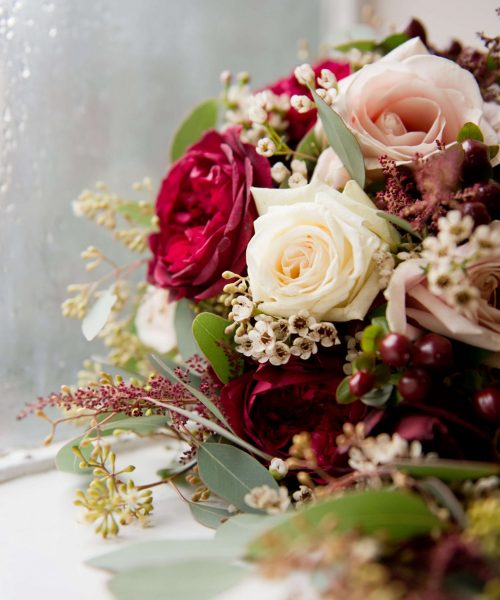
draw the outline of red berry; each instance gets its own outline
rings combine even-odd
[[[349,389],[351,394],[356,397],[361,397],[372,390],[375,383],[375,376],[371,373],[363,370],[359,370],[350,377],[349,384]]]
[[[474,401],[476,410],[482,417],[491,421],[494,423],[500,423],[500,389],[491,387],[479,391],[475,394]]]
[[[475,227],[483,224],[487,224],[491,222],[491,218],[489,213],[485,205],[481,202],[466,202],[460,206],[460,210],[463,216],[468,215],[472,217]]]
[[[388,333],[381,341],[379,345],[379,352],[384,363],[388,365],[396,368],[405,366],[409,361],[411,354],[411,342],[406,336],[396,333]]]
[[[431,378],[425,370],[418,368],[412,368],[405,371],[401,377],[398,384],[398,390],[404,400],[412,402],[418,402],[424,400],[428,395],[431,385]]]
[[[462,178],[466,184],[470,184],[480,182],[489,179],[492,174],[492,169],[489,157],[489,150],[487,145],[479,141],[472,139],[468,139],[461,143],[464,151],[464,159],[462,165]]]
[[[492,219],[500,219],[500,184],[493,180],[482,182],[473,186],[472,190],[474,194],[473,198],[474,202],[481,202],[486,208]]]
[[[438,370],[446,370],[452,367],[453,363],[453,348],[449,339],[437,334],[430,333],[425,335],[416,341],[413,348],[412,358],[415,366],[430,368]]]

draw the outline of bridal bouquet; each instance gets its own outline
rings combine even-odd
[[[352,42],[332,49],[320,63],[299,65],[291,75],[259,90],[251,90],[248,74],[222,73],[223,93],[197,107],[176,132],[171,148],[172,163],[153,202],[148,178],[133,187],[142,199],[130,200],[110,192],[104,184],[83,193],[74,206],[76,214],[95,220],[140,257],[127,266],[118,265],[93,245],[83,253],[89,271],[106,268],[99,280],[69,286],[73,296],[62,305],[65,316],[81,318],[84,336],[101,338],[110,353],[87,361],[78,383],[27,407],[56,426],[65,420],[85,424],[87,431],[58,451],[57,462],[60,469],[90,475],[89,489],[78,491],[76,502],[105,538],[134,521],[147,522],[153,508],[153,487],[172,484],[198,521],[218,530],[213,541],[171,541],[148,543],[97,558],[91,563],[115,572],[110,587],[117,598],[212,598],[254,572],[279,578],[293,589],[293,598],[498,599],[500,592],[500,503],[498,458],[500,423],[500,88],[500,39],[481,34],[482,51],[454,43],[444,52],[431,47],[421,24],[414,20],[406,31],[381,41]],[[131,475],[132,465],[121,464],[109,437],[127,432],[164,439],[176,457],[151,484]],[[147,264],[146,283],[133,276]]]

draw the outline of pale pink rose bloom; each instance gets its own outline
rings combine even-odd
[[[171,351],[176,348],[177,341],[174,322],[176,306],[177,302],[169,302],[167,290],[150,286],[142,299],[136,315],[135,322],[138,337],[142,343],[160,353],[166,353]]]
[[[404,334],[414,340],[422,331],[409,323],[409,319],[422,328],[479,348],[497,353],[489,357],[488,362],[500,367],[500,254],[478,260],[470,265],[468,271],[471,281],[482,292],[478,308],[473,316],[469,317],[460,314],[440,297],[429,291],[423,270],[424,262],[420,259],[410,259],[400,264],[394,271],[385,294],[388,301],[386,316],[391,331]]]
[[[380,169],[378,158],[384,154],[398,163],[412,162],[417,154],[426,156],[436,151],[436,141],[448,146],[456,141],[458,132],[466,122],[477,123],[482,130],[487,144],[498,144],[499,109],[491,104],[484,103],[477,83],[472,74],[450,60],[430,54],[417,37],[403,44],[377,62],[367,65],[339,82],[339,95],[334,107],[354,133],[362,149],[367,170]],[[315,177],[337,188],[345,184],[345,174],[339,159],[333,150],[327,149],[320,156]],[[326,143],[321,124],[318,119],[316,133],[320,142]]]

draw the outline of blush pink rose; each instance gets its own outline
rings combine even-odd
[[[402,263],[395,269],[385,294],[388,301],[386,316],[391,330],[408,336],[413,339],[419,335],[419,327],[467,344],[473,346],[494,352],[488,359],[488,363],[500,367],[500,253],[475,261],[467,269],[471,283],[480,290],[481,295],[478,308],[471,317],[460,314],[440,297],[429,291],[423,268],[425,263],[419,259],[411,259]],[[410,324],[409,320],[417,326]]]
[[[487,144],[498,144],[498,134],[492,121],[498,121],[498,108],[484,103],[477,83],[473,75],[450,60],[430,54],[418,37],[403,44],[380,60],[363,68],[339,82],[339,93],[335,108],[351,129],[361,146],[367,170],[379,169],[378,157],[385,155],[398,162],[412,162],[417,154],[425,156],[437,150],[437,142],[447,145],[455,142],[459,131],[466,122],[476,123],[482,130]],[[328,184],[338,188],[345,184],[347,174],[339,159],[332,149],[327,148],[319,159],[315,176]],[[321,134],[321,124],[317,125],[317,133]]]

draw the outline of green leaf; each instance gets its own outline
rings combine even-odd
[[[429,509],[419,496],[408,492],[389,490],[367,490],[361,491],[346,492],[343,496],[326,500],[294,513],[285,521],[269,530],[249,545],[250,558],[265,559],[273,555],[275,548],[285,547],[290,550],[294,547],[307,547],[307,540],[321,535],[323,540],[329,527],[332,535],[355,530],[367,535],[382,535],[390,542],[398,542],[429,533],[440,528],[441,524],[439,520]]]
[[[235,548],[240,546],[242,553],[244,548],[259,535],[272,527],[276,526],[287,518],[287,513],[277,515],[257,514],[240,514],[233,516],[219,527],[215,535],[215,540],[224,545],[229,545]]]
[[[389,213],[383,211],[379,211],[375,214],[380,217],[390,222],[390,223],[403,230],[415,237],[421,240],[422,238],[420,234],[411,226],[409,222],[404,219],[398,217]]]
[[[230,560],[236,558],[241,548],[241,544],[232,545],[228,539],[225,544],[213,539],[172,539],[170,540],[156,540],[127,546],[90,559],[85,563],[91,566],[115,572],[123,572],[140,567],[147,567],[159,565],[165,565],[176,562],[190,560],[202,560],[208,556],[212,559],[225,559]]]
[[[156,431],[167,424],[170,419],[164,415],[153,415],[144,417],[132,417],[120,418],[108,421],[100,427],[99,431],[102,436],[112,435],[115,430],[123,430],[132,431],[140,435],[147,435]],[[60,471],[79,474],[85,474],[91,472],[91,469],[79,469],[80,460],[72,451],[72,447],[79,447],[83,439],[93,439],[97,433],[93,431],[89,434],[83,435],[78,437],[64,445],[58,452],[55,459],[56,466]],[[91,448],[83,448],[82,451],[87,458],[90,456]]]
[[[202,525],[211,529],[217,529],[226,520],[233,516],[225,508],[221,508],[204,503],[194,502],[189,502],[189,507],[192,515],[195,519],[198,522]]]
[[[478,140],[476,141],[484,142],[484,137],[482,132],[478,125],[472,122],[466,122],[462,127],[458,133],[457,138],[457,142],[460,143],[468,139]]]
[[[359,145],[356,139],[343,120],[336,112],[321,99],[313,87],[309,86],[317,107],[319,116],[323,125],[324,131],[330,145],[336,153],[352,179],[354,179],[363,189],[365,182],[365,169],[363,156]]]
[[[175,311],[174,324],[178,348],[182,358],[185,362],[194,355],[200,355],[200,350],[193,336],[192,329],[192,325],[194,318],[194,314],[191,307],[191,303],[187,299],[183,299],[177,302]]]
[[[198,449],[197,458],[200,478],[211,491],[244,512],[261,513],[262,511],[253,508],[246,504],[244,498],[255,486],[267,485],[273,489],[278,490],[278,485],[267,469],[247,453],[228,444],[204,443]]]
[[[212,366],[222,383],[227,383],[232,379],[239,376],[242,372],[244,363],[242,357],[235,352],[231,336],[225,333],[226,326],[231,325],[229,321],[215,314],[205,312],[198,315],[194,320],[192,326],[193,335],[203,353]]]
[[[370,52],[376,49],[376,42],[372,40],[357,40],[337,45],[334,49],[341,52],[348,52],[353,49],[357,49],[363,52]]]
[[[439,460],[423,459],[425,460],[419,460],[398,461],[393,464],[397,469],[414,477],[436,477],[444,481],[462,481],[468,479],[473,480],[494,475],[500,475],[500,465],[492,463],[486,463],[467,461]]]
[[[149,229],[152,228],[151,220],[155,213],[152,205],[144,205],[138,202],[131,202],[127,204],[119,205],[116,210],[126,218],[129,221]]]
[[[375,366],[375,355],[371,353],[368,354],[362,353],[357,356],[357,357],[352,363],[353,372],[360,370],[368,371],[372,371]]]
[[[305,135],[299,143],[296,149],[296,157],[307,162],[311,162],[319,156],[321,149],[316,137],[315,131],[313,126]]]
[[[213,128],[217,125],[219,106],[218,100],[214,99],[210,99],[198,105],[186,118],[181,124],[175,133],[171,147],[170,153],[171,161],[174,162],[180,158],[185,152],[187,148],[199,140],[206,131]]]
[[[181,384],[215,416],[220,421],[227,427],[231,429],[225,417],[214,403],[197,389],[183,381],[175,374],[174,370],[167,365],[162,359],[155,355],[151,355],[151,358],[156,367],[164,376]]]
[[[461,502],[456,497],[448,486],[442,481],[434,477],[430,477],[423,480],[418,483],[418,487],[434,497],[440,505],[446,508],[462,529],[467,526],[467,519]]]
[[[362,351],[368,353],[372,353],[376,352],[380,340],[384,335],[384,329],[379,325],[372,324],[366,327],[363,331],[361,341],[360,343]]]
[[[231,564],[226,560],[208,559],[203,559],[178,562],[154,567],[147,567],[130,570],[119,574],[112,578],[108,585],[109,589],[117,600],[211,600],[237,584],[248,575],[248,571],[242,567]]]
[[[498,145],[489,145],[488,148],[489,155],[489,159],[491,160],[496,157],[500,149],[500,146]]]
[[[392,393],[393,389],[393,385],[389,384],[380,388],[376,388],[362,396],[361,401],[366,405],[373,407],[380,408],[386,404],[390,397]]]
[[[357,400],[357,398],[351,394],[349,387],[350,376],[346,376],[339,384],[336,390],[336,399],[337,403],[342,404],[349,404]]]
[[[390,35],[381,42],[377,47],[385,54],[390,52],[410,39],[408,35],[404,33],[396,33],[391,35]]]
[[[111,313],[113,307],[117,300],[117,296],[112,292],[110,288],[104,292],[97,300],[88,312],[82,322],[81,326],[84,337],[89,341],[93,340],[99,333],[105,325]]]

